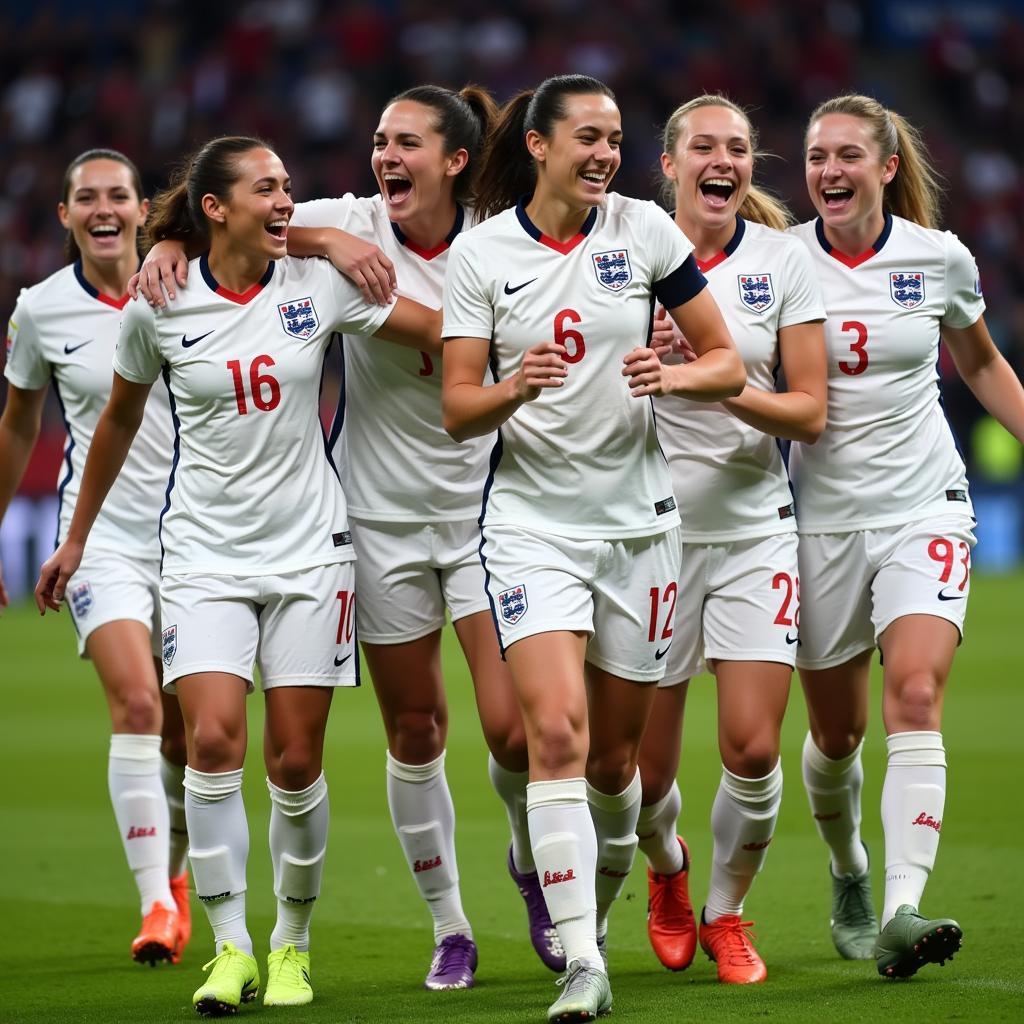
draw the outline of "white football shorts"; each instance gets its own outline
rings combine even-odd
[[[163,690],[174,693],[174,681],[186,675],[204,672],[224,672],[242,677],[253,689],[254,667],[259,666],[263,689],[279,686],[359,686],[354,563],[347,561],[280,574],[243,577],[214,574],[164,576],[161,587]]]
[[[86,641],[96,628],[118,620],[140,621],[151,633],[154,659],[160,657],[160,620],[159,615],[160,559],[142,560],[107,550],[92,550],[87,545],[79,568],[69,580],[65,592],[65,601],[77,633],[78,655],[87,659]]]
[[[705,660],[754,661],[774,662],[795,666],[798,640],[800,589],[797,562],[798,538],[793,532],[766,537],[713,544],[683,543],[679,587],[675,610],[672,645],[667,657],[663,687],[675,685],[705,670]]]
[[[476,520],[421,524],[373,521],[349,518],[357,559],[356,566],[356,587],[359,594],[358,623],[361,642],[389,645],[412,641],[443,628],[447,609],[453,621],[490,609],[480,559],[480,530]]]
[[[947,514],[904,525],[844,533],[802,535],[798,546],[803,605],[797,665],[808,669],[832,668],[877,645],[878,637],[895,619],[912,614],[930,614],[954,623],[962,637],[970,587],[970,557],[975,541],[972,518]]]
[[[672,605],[678,582],[680,539],[678,527],[656,536],[610,540],[572,539],[511,526],[484,526],[481,556],[487,576],[487,591],[503,651],[517,641],[536,634],[564,630],[590,634],[585,659],[601,669],[625,679],[642,682],[657,682],[664,674],[664,653],[657,655],[670,639]]]

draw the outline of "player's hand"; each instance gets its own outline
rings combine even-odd
[[[378,246],[345,233],[334,232],[325,253],[335,267],[358,287],[366,301],[375,304],[386,305],[390,302],[397,283],[394,266],[392,262]]]
[[[84,546],[67,539],[43,565],[34,592],[35,602],[42,616],[48,608],[59,613],[68,581],[80,566]]]
[[[567,373],[567,367],[564,361],[566,351],[565,347],[551,342],[544,342],[529,349],[525,354],[515,379],[517,396],[524,402],[533,401],[539,396],[542,390],[562,387]]]
[[[650,346],[663,361],[691,363],[698,358],[696,353],[678,327],[668,314],[663,305],[659,305],[652,326],[652,337]]]
[[[164,292],[168,300],[174,300],[176,296],[175,286],[184,287],[187,281],[188,269],[188,260],[184,247],[178,242],[168,239],[156,243],[148,253],[138,273],[131,278],[128,284],[129,295],[134,299],[141,293],[144,299],[154,308],[164,308],[166,304]]]
[[[622,375],[626,377],[633,397],[661,396],[668,393],[666,378],[669,368],[664,366],[656,353],[650,348],[635,348],[624,357]]]

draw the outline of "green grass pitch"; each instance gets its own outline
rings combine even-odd
[[[945,730],[951,781],[939,859],[925,898],[924,912],[955,916],[965,929],[965,947],[950,965],[927,968],[908,983],[884,982],[869,963],[843,963],[833,953],[828,932],[829,891],[825,851],[813,830],[800,780],[799,751],[805,727],[802,699],[795,687],[784,735],[785,796],[776,839],[747,905],[769,973],[767,984],[749,989],[721,987],[702,953],[683,975],[663,971],[648,948],[645,931],[646,880],[638,863],[611,918],[610,950],[616,1021],[1023,1021],[1024,1011],[1021,786],[1024,660],[1020,627],[1024,576],[976,579],[965,644],[957,659],[946,705]],[[90,666],[75,659],[68,615],[40,620],[32,608],[11,608],[0,621],[0,1022],[164,1022],[196,1019],[189,1000],[212,949],[208,925],[195,901],[196,930],[181,967],[151,969],[131,963],[127,950],[138,921],[133,889],[116,836],[104,781],[108,728],[104,702]],[[461,656],[449,633],[446,650],[451,713],[448,772],[458,814],[458,847],[464,899],[480,949],[478,986],[469,992],[429,993],[420,988],[432,948],[429,919],[401,860],[384,801],[384,738],[370,685],[336,694],[330,730],[326,771],[331,785],[332,825],[324,892],[314,917],[313,976],[317,1000],[301,1012],[243,1006],[239,1019],[317,1022],[540,1022],[557,989],[528,946],[522,902],[505,871],[507,825],[486,776],[486,757]],[[718,775],[713,685],[706,676],[692,687],[682,766],[683,826],[693,852],[695,905],[705,894],[710,849],[709,814]],[[246,795],[252,839],[249,867],[249,921],[262,962],[272,922],[273,899],[266,836],[269,810],[260,760],[261,698],[250,699],[251,757],[247,764]],[[876,900],[881,897],[883,855],[878,810],[884,747],[876,692],[866,754],[865,835],[873,853]]]

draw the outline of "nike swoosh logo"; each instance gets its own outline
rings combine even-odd
[[[671,646],[671,643],[662,650],[655,652],[655,660],[661,660],[667,653]]]
[[[339,667],[349,660],[351,657],[351,653],[340,659],[335,655],[334,662],[335,667]]]
[[[787,644],[791,645],[796,644],[799,642],[798,636],[792,638],[788,632],[787,633],[785,639]]]
[[[938,593],[938,597],[940,601],[947,601],[962,600],[966,598],[966,594],[947,595],[942,589]]]
[[[188,339],[183,334],[182,343],[182,348],[190,348],[204,339],[214,332],[212,331],[192,339]]]
[[[535,282],[538,278],[535,278],[514,287],[510,287],[510,283],[506,282],[504,289],[504,293],[507,295],[511,295],[520,290]]]
[[[69,355],[92,343],[96,339],[89,339],[89,340],[82,342],[77,345],[71,346],[66,343],[64,347],[64,352]]]

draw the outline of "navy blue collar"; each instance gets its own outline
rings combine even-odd
[[[598,210],[596,206],[590,209],[578,233],[563,243],[543,233],[530,219],[525,208],[532,196],[522,196],[516,206],[516,215],[522,227],[532,238],[563,255],[567,254],[577,247],[591,232],[597,220]]]
[[[211,290],[221,296],[239,304],[246,304],[250,301],[268,284],[272,277],[275,263],[273,260],[268,261],[267,269],[259,281],[252,285],[244,293],[236,293],[219,284],[213,275],[208,262],[208,252],[200,256],[200,269],[202,277]]]
[[[390,222],[393,233],[400,244],[425,260],[431,260],[441,253],[447,250],[459,233],[463,230],[465,219],[465,213],[461,205],[456,204],[456,213],[453,227],[446,237],[438,245],[431,249],[426,249],[407,237],[398,224]]]
[[[879,253],[887,241],[892,231],[893,219],[891,213],[887,212],[884,215],[884,223],[882,231],[871,247],[858,255],[850,255],[842,252],[831,245],[826,236],[822,219],[818,217],[815,222],[815,231],[819,243],[825,252],[849,268],[855,268]]]

